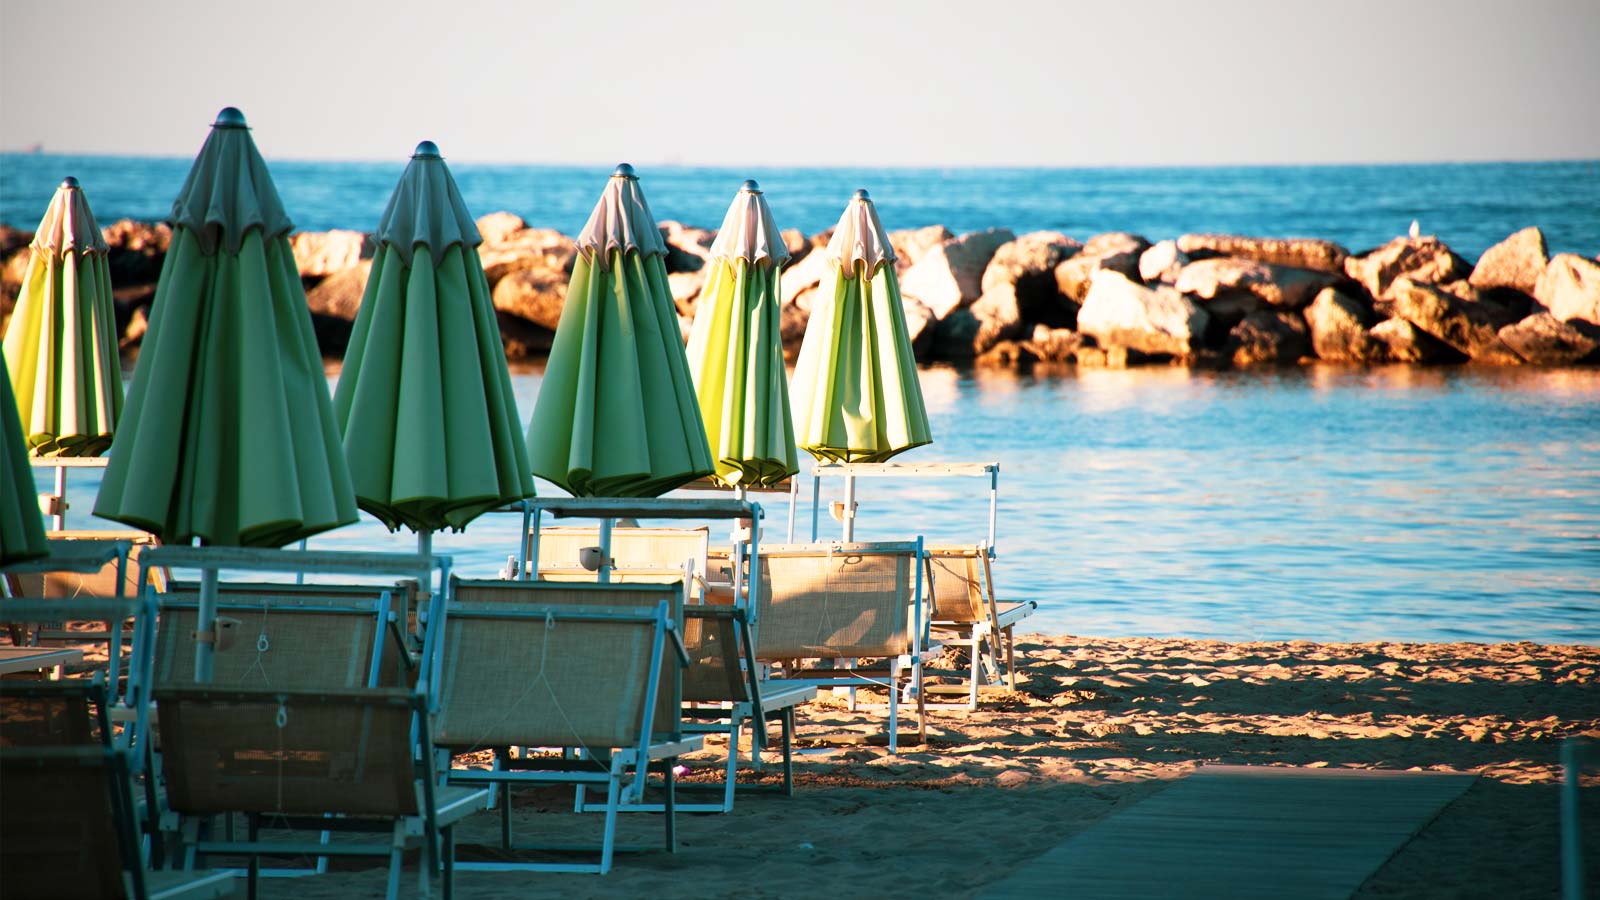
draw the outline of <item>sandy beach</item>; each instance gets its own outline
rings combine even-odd
[[[1363,885],[1356,897],[1542,897],[1559,892],[1558,799],[1560,740],[1575,733],[1600,734],[1600,648],[1582,646],[1283,642],[1237,643],[1175,639],[1108,639],[1034,635],[1019,638],[1022,668],[1017,693],[989,693],[979,713],[931,712],[928,744],[890,757],[885,747],[850,741],[850,734],[881,733],[881,720],[828,697],[800,709],[796,796],[756,793],[741,796],[729,815],[679,815],[680,851],[621,855],[609,876],[459,872],[458,896],[477,898],[592,897],[972,896],[1019,865],[1207,763],[1473,772],[1480,778]],[[519,792],[514,807],[518,839],[578,840],[598,831],[599,815],[573,815],[566,790]],[[262,895],[309,900],[382,896],[383,872],[375,869],[343,869],[318,878],[266,881]],[[498,858],[496,817],[486,812],[464,823],[459,838],[461,859]],[[623,841],[644,845],[658,842],[661,823],[651,815],[624,816]],[[1583,802],[1584,823],[1600,830],[1600,804],[1591,790]]]

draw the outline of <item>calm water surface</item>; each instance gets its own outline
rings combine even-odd
[[[905,461],[1000,461],[1001,519],[996,577],[1004,596],[1037,598],[1041,606],[1029,629],[1092,635],[1196,636],[1231,639],[1539,641],[1600,645],[1600,370],[1430,369],[1397,366],[1371,369],[1312,367],[1273,373],[1204,373],[1169,367],[1027,375],[987,369],[927,368],[921,376],[936,442],[902,456]],[[875,478],[860,482],[860,538],[893,539],[922,534],[932,541],[975,541],[983,536],[986,492],[975,478],[895,484]],[[435,547],[454,556],[458,572],[489,576],[516,550],[517,517],[485,516],[460,535],[439,535]],[[314,539],[313,547],[400,551],[412,545],[409,533],[393,536],[365,516],[360,524]],[[73,474],[71,524],[85,527],[98,472]],[[513,376],[523,420],[531,413],[541,376],[533,369]],[[782,536],[787,503],[779,498],[768,509],[767,538]],[[837,525],[826,520],[823,536],[837,536]]]

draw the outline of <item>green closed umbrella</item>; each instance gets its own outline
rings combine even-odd
[[[44,556],[48,551],[43,524],[37,504],[32,473],[29,463],[8,369],[0,357],[0,566]]]
[[[578,496],[652,497],[713,472],[713,465],[685,356],[684,346],[664,267],[666,248],[630,165],[619,165],[577,241],[578,255],[526,440],[534,473]]]
[[[758,184],[747,180],[730,207],[711,249],[710,273],[701,292],[687,350],[687,354],[718,480],[732,487],[775,486],[798,472],[780,330],[780,269],[789,256]]]
[[[165,543],[277,547],[356,520],[356,504],[303,289],[287,237],[292,226],[241,113],[230,106],[219,115],[173,207],[173,237],[160,275],[150,319],[95,510],[98,516],[154,532]]]
[[[36,456],[97,456],[109,447],[124,401],[106,244],[76,178],[68,177],[57,190],[31,242],[29,264],[4,339],[4,355],[11,374],[11,385],[22,420],[25,439]]]
[[[460,529],[483,511],[532,495],[532,478],[489,289],[476,249],[482,240],[447,167],[433,142],[420,143],[392,196],[375,235],[378,245],[334,398],[334,415],[341,429],[358,505],[396,531],[402,524],[421,534],[445,528]]]

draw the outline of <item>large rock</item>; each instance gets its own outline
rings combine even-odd
[[[485,240],[478,248],[479,259],[491,287],[508,274],[519,269],[535,268],[557,270],[570,274],[576,255],[576,246],[573,240],[560,232],[552,229],[523,228],[508,232],[499,233],[494,241]]]
[[[1142,253],[1139,260],[1138,274],[1141,280],[1147,283],[1175,283],[1183,267],[1191,261],[1190,257],[1178,248],[1176,241],[1164,240],[1153,245]]]
[[[1235,366],[1276,365],[1293,364],[1312,350],[1303,317],[1293,312],[1278,310],[1265,310],[1248,315],[1230,331],[1226,352]]]
[[[1149,354],[1188,355],[1199,347],[1207,322],[1207,313],[1175,289],[1163,286],[1155,289],[1146,288],[1118,272],[1102,269],[1093,273],[1091,285],[1077,320],[1078,332],[1094,337],[1102,347],[1121,347]]]
[[[322,278],[356,267],[362,259],[370,258],[375,250],[369,236],[359,231],[347,230],[334,230],[325,232],[300,232],[290,236],[290,244],[301,278]]]
[[[1386,357],[1398,362],[1435,364],[1460,362],[1466,359],[1464,355],[1418,328],[1408,321],[1400,318],[1390,318],[1373,327],[1370,332],[1371,336],[1386,347]]]
[[[1431,285],[1402,277],[1391,284],[1386,298],[1392,305],[1394,314],[1476,361],[1500,364],[1518,364],[1523,361],[1498,335],[1499,329],[1510,323],[1511,318],[1504,309],[1490,302],[1471,302]]]
[[[1600,263],[1572,254],[1559,254],[1551,259],[1537,282],[1533,296],[1554,316],[1563,321],[1580,320],[1600,326]]]
[[[1183,267],[1175,284],[1178,291],[1208,300],[1213,300],[1231,293],[1244,292],[1254,295],[1268,305],[1276,308],[1298,310],[1309,304],[1322,289],[1330,286],[1338,277],[1323,272],[1232,258],[1212,258],[1193,262]]]
[[[1468,278],[1472,267],[1435,236],[1398,237],[1382,247],[1362,255],[1349,257],[1345,264],[1345,274],[1360,283],[1374,297],[1383,296],[1396,278],[1407,277],[1416,282],[1442,283]]]
[[[537,267],[516,270],[501,278],[492,290],[492,300],[496,310],[523,320],[553,332],[558,326],[568,284],[568,275],[563,270]]]
[[[102,229],[102,235],[108,246],[107,264],[114,285],[151,283],[158,279],[172,236],[171,228],[164,223],[146,223],[123,218]]]
[[[1364,304],[1333,287],[1322,290],[1304,312],[1305,321],[1309,329],[1312,349],[1319,358],[1330,361],[1351,362],[1378,362],[1387,357],[1387,345],[1372,336],[1370,332],[1373,316]]]
[[[1124,232],[1108,232],[1094,235],[1084,244],[1081,251],[1082,255],[1101,258],[1115,255],[1119,256],[1130,254],[1136,258],[1150,247],[1150,242],[1141,235]]]
[[[1312,270],[1343,275],[1349,252],[1343,247],[1331,241],[1312,239],[1278,239],[1216,234],[1185,234],[1176,241],[1177,249],[1196,260],[1214,257],[1230,257],[1255,261],[1272,265]]]
[[[1548,312],[1541,311],[1518,322],[1501,328],[1499,334],[1502,341],[1528,362],[1541,365],[1567,365],[1595,358],[1600,345],[1600,326],[1591,325],[1583,320],[1563,321]]]
[[[1076,302],[1082,302],[1087,295],[1095,272],[1103,269],[1120,273],[1130,279],[1139,279],[1140,258],[1145,250],[1149,248],[1149,242],[1139,235],[1121,232],[1095,234],[1075,255],[1059,264],[1055,271],[1058,292]]]
[[[1074,359],[1079,350],[1084,346],[1084,338],[1079,332],[1064,328],[1054,328],[1044,325],[1036,325],[1029,340],[1021,342],[1021,348],[1034,358],[1047,362],[1064,362]]]
[[[897,257],[896,262],[897,272],[903,273],[934,248],[950,240],[955,236],[943,225],[933,225],[918,229],[905,229],[888,232],[888,237]]]
[[[1078,242],[1058,232],[1034,232],[1007,243],[997,249],[982,277],[982,294],[970,309],[981,325],[975,337],[974,351],[981,354],[998,342],[1022,337],[1030,324],[1042,324],[1054,327],[1071,327],[1076,321],[1077,304],[1058,292],[1054,275],[1055,266],[1079,249]]]
[[[667,277],[673,300],[679,314],[692,317],[695,311],[697,300],[710,273],[703,269],[698,271],[669,273]]]
[[[933,326],[931,357],[938,359],[955,359],[962,360],[974,357],[976,336],[981,324],[968,308],[957,308],[941,319]]]
[[[312,314],[352,323],[358,312],[372,265],[371,259],[357,261],[355,265],[327,276],[306,293],[307,304]]]
[[[546,356],[553,345],[554,332],[523,319],[500,311],[496,311],[497,323],[505,356],[509,359],[525,359]]]
[[[990,229],[964,235],[931,248],[913,265],[907,269],[900,283],[902,293],[916,298],[929,308],[938,319],[943,319],[955,309],[974,302],[982,294],[982,279],[985,269],[999,247],[1015,238],[1009,229]]]
[[[704,267],[710,256],[710,248],[715,239],[716,231],[686,225],[671,219],[659,223],[659,228],[667,246],[665,265],[668,272],[696,271]]]
[[[1469,280],[1471,285],[1479,290],[1510,289],[1529,295],[1534,294],[1538,282],[1548,263],[1548,253],[1544,236],[1538,227],[1523,228],[1485,251],[1473,269]]]
[[[929,309],[915,298],[903,297],[902,304],[909,338],[915,357],[920,360],[928,359],[931,355],[935,333],[938,323]]]
[[[527,228],[527,223],[523,218],[511,212],[502,210],[490,213],[478,218],[475,223],[484,244],[505,242],[515,233]]]
[[[780,300],[785,303],[795,303],[796,299],[815,290],[824,278],[831,277],[833,265],[825,252],[819,248],[811,251],[800,261],[782,270],[780,274]],[[809,311],[809,302],[802,308]]]
[[[788,264],[792,265],[812,250],[812,246],[802,231],[798,229],[785,229],[779,232],[789,256]]]

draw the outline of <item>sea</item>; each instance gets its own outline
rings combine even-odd
[[[1600,645],[1600,369],[1314,365],[1265,371],[1213,372],[1177,368],[1008,370],[941,364],[920,371],[935,442],[902,455],[905,462],[998,462],[1000,469],[995,579],[1002,599],[1033,599],[1041,607],[1024,630],[1104,636],[1178,636],[1235,640],[1555,642]],[[759,178],[780,225],[813,233],[831,225],[854,189],[868,188],[888,229],[942,224],[959,233],[993,227],[1060,230],[1081,239],[1102,231],[1136,231],[1155,241],[1194,231],[1330,238],[1359,253],[1419,225],[1471,259],[1518,228],[1540,225],[1553,252],[1600,253],[1600,161],[1536,163],[1120,169],[778,169],[638,168],[656,217],[714,228],[743,178]],[[78,176],[99,221],[163,218],[187,171],[187,159],[0,154],[0,223],[32,229],[62,176]],[[988,484],[983,479],[861,480],[857,538],[972,543],[987,537]],[[570,234],[581,227],[611,168],[462,164],[451,164],[469,208],[479,214],[502,209]],[[300,229],[373,229],[404,164],[268,161],[286,206]],[[434,541],[462,573],[490,576],[516,551],[519,517],[490,515]],[[398,551],[414,544],[365,517],[361,523],[312,539],[312,547]],[[105,526],[89,514],[100,473],[75,469],[69,479],[69,527]],[[763,494],[766,541],[789,536],[789,499]],[[542,376],[538,365],[512,371],[521,415],[530,416]],[[811,537],[809,480],[794,515],[796,538]],[[822,511],[817,533],[836,538],[840,526]],[[838,480],[828,479],[822,503],[838,498]]]

